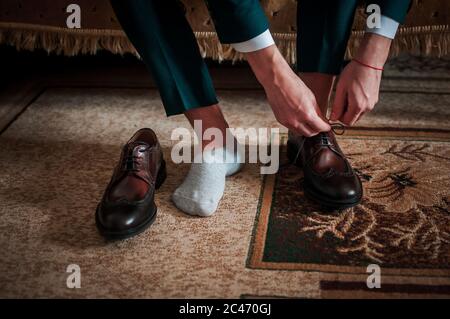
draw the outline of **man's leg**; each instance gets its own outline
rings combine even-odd
[[[176,0],[157,1],[149,0],[136,0],[132,1],[110,0],[119,21],[124,30],[153,76],[158,87],[167,115],[181,114],[190,109],[205,106],[214,105],[218,103],[213,85],[206,66],[200,54],[196,40],[180,6]]]
[[[297,12],[297,24],[298,28],[297,39],[297,68],[301,78],[313,92],[324,115],[327,114],[328,101],[330,96],[335,76],[339,74],[343,66],[343,60],[358,0],[353,0],[324,2],[323,5],[317,5],[316,1],[305,0],[307,1],[299,1]]]
[[[115,12],[124,30],[152,74],[158,87],[166,112],[168,116],[180,114],[184,114],[192,125],[194,120],[203,120],[203,129],[218,128],[224,133],[228,125],[223,116],[218,105],[216,94],[208,71],[205,63],[199,52],[198,45],[191,28],[178,1],[174,0],[161,1],[147,0],[136,0],[130,1],[110,0]]]
[[[131,1],[111,0],[112,4],[116,14],[124,30],[152,74],[158,87],[167,115],[184,114],[192,125],[195,119],[202,121],[203,130],[210,128],[218,128],[225,137],[228,126],[219,108],[214,88],[206,66],[200,54],[196,40],[179,3],[175,0],[160,1],[146,0],[135,0]],[[214,211],[223,193],[226,175],[239,169],[240,163],[218,164],[194,163],[191,167],[189,174],[183,183],[174,194],[173,198],[176,205],[186,213],[198,215],[208,215]],[[192,191],[194,196],[189,196],[180,190],[186,188]],[[201,145],[207,145],[208,140]],[[202,136],[197,137],[202,141]]]
[[[226,136],[226,132],[229,127],[219,106],[220,105],[215,105],[207,107],[190,109],[184,113],[186,117],[190,123],[193,128],[196,121],[202,121],[202,128],[201,132],[197,132],[202,136],[198,136],[202,145],[203,150],[212,141],[200,139],[204,135],[206,130],[210,128],[215,128],[219,129],[222,133],[223,139],[216,142],[219,144],[217,146],[221,145],[225,146],[226,142],[225,138]]]
[[[227,143],[226,136],[228,128],[228,124],[225,119],[219,106],[215,105],[210,107],[197,108],[186,111],[185,115],[193,127],[196,121],[201,121],[202,128],[201,132],[196,132],[203,149],[202,156],[203,163],[198,163],[196,157],[191,165],[190,170],[183,182],[175,191],[172,196],[172,200],[179,209],[191,215],[208,216],[212,215],[216,210],[225,190],[225,181],[226,177],[238,172],[241,167],[241,158],[239,153]],[[224,139],[218,140],[217,136],[214,136],[214,142],[209,141],[202,138],[208,129],[218,129]],[[213,146],[215,149],[206,149],[206,146]]]
[[[299,75],[302,80],[313,93],[315,95],[317,103],[323,116],[327,116],[328,107],[333,85],[335,79],[334,75],[322,73],[311,73],[313,72],[301,73],[300,71]]]
[[[226,132],[228,126],[218,105],[205,108],[188,110],[185,114],[193,126],[194,120],[202,120],[202,135],[209,128],[218,128],[223,134],[222,144],[224,153],[205,151],[203,156],[205,160],[214,160],[219,163],[192,163],[190,172],[182,184],[175,191],[172,198],[177,207],[188,213],[195,215],[208,216],[214,213],[223,194],[225,187],[225,177],[235,173],[240,169],[240,155],[226,143]],[[268,26],[267,20],[261,7],[257,0],[228,0],[224,1],[206,1],[220,39],[222,43],[239,43],[251,39],[267,30]],[[233,163],[223,163],[223,153],[234,158]],[[204,147],[210,142],[201,140]]]
[[[323,5],[318,5],[317,1],[305,0],[300,0],[298,4],[297,13],[297,68],[299,72],[306,73],[322,73],[334,75],[339,74],[343,66],[343,61],[348,39],[350,35],[355,10],[359,0],[353,0],[323,1]]]
[[[323,114],[327,114],[329,100],[335,76],[339,74],[343,66],[343,60],[358,0],[343,0],[328,2],[323,1],[323,5],[317,5],[317,1],[299,1],[297,16],[298,29],[297,40],[297,67],[300,77],[314,94]],[[338,145],[333,132],[325,132],[310,138],[299,136],[290,131],[288,145],[288,154],[290,159],[303,166],[304,174],[304,192],[310,198],[326,206],[337,208],[351,207],[359,203],[362,197],[362,189],[360,180],[351,167]]]
[[[224,0],[222,1],[206,1],[221,42],[231,44],[235,50],[245,53],[254,73],[265,89],[270,103],[278,120],[284,125],[311,135],[316,134],[320,131],[331,129],[318,115],[319,111],[312,93],[308,89],[297,77],[283,58],[275,46],[269,31],[267,18],[258,0]],[[237,165],[232,166],[226,174],[223,169],[206,165],[200,166],[194,163],[190,172],[185,181],[176,191],[173,198],[177,205],[186,211],[193,211],[192,206],[198,211],[203,211],[202,215],[209,215],[214,211],[220,197],[199,198],[199,194],[204,193],[211,189],[211,177],[216,181],[213,185],[217,185],[224,180],[225,176],[236,171]],[[199,117],[197,110],[186,112],[191,122]],[[211,107],[210,112],[212,118],[217,118],[221,116],[220,110]],[[221,189],[223,193],[224,183]]]

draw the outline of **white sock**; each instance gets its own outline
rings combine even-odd
[[[203,163],[192,163],[189,173],[181,185],[175,191],[172,196],[172,200],[179,209],[190,215],[209,216],[215,212],[225,189],[225,178],[238,172],[243,164],[240,163],[241,155],[237,152],[233,154],[226,150],[221,149],[217,150],[207,151],[203,153]],[[224,156],[228,160],[224,161]]]

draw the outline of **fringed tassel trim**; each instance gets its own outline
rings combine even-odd
[[[17,23],[0,23],[0,44],[6,44],[14,46],[19,50],[28,50],[43,49],[49,53],[63,54],[69,56],[80,54],[94,54],[99,50],[107,50],[116,54],[132,53],[138,55],[122,30],[92,29],[73,29]],[[450,54],[450,28],[447,24],[438,26],[425,26],[400,28],[391,48],[390,56],[396,56],[403,52],[407,52],[415,55],[443,57]],[[222,45],[215,32],[195,32],[202,56],[219,61],[228,60],[235,62],[244,59],[243,54],[235,51],[230,45]],[[289,63],[296,64],[296,35],[292,33],[273,33],[273,37],[280,51]],[[351,58],[358,47],[365,31],[353,31],[346,52],[346,58]]]
[[[50,53],[62,54],[68,56],[73,56],[79,54],[94,54],[99,50],[107,50],[116,54],[132,53],[136,54],[135,49],[128,40],[123,31],[119,30],[87,29],[71,29],[47,26],[33,25],[18,23],[0,23],[0,44],[7,44],[13,46],[18,50],[27,50],[32,51],[38,49],[42,49]]]
[[[436,26],[400,27],[391,46],[390,53],[390,57],[394,57],[403,52],[407,52],[412,55],[423,56],[443,57],[450,55],[450,26],[446,25],[436,25]],[[354,31],[351,36],[348,45],[346,53],[346,58],[352,58],[362,39],[365,31]]]

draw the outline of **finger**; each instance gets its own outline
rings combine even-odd
[[[348,126],[352,126],[357,120],[363,112],[359,111],[356,110],[352,108],[348,108],[343,117],[339,120],[343,123]]]
[[[327,132],[331,130],[331,126],[328,123],[328,122],[318,115],[316,115],[311,118],[304,124],[308,125],[311,129],[311,130],[317,133],[322,132]]]
[[[351,126],[352,126],[358,122],[367,112],[361,112],[358,116],[356,120],[352,123],[351,122]]]
[[[310,115],[312,116],[307,118],[305,124],[309,126],[313,131],[317,133],[322,132],[326,132],[331,130],[331,126],[329,125],[328,121],[324,115],[322,113],[316,102],[314,106],[315,114]]]
[[[294,124],[285,124],[285,125],[288,129],[290,131],[298,135],[304,136],[302,135],[304,135],[303,130],[298,126],[300,125]]]
[[[308,137],[312,136],[316,134],[311,128],[303,123],[297,122],[298,123],[294,123],[290,129],[291,129],[298,134]]]
[[[320,130],[317,130],[313,128],[307,123],[302,123],[305,132],[305,136],[310,137],[314,136],[320,133]]]
[[[345,112],[347,104],[347,96],[346,92],[337,85],[336,94],[333,103],[332,110],[330,118],[331,121],[336,121],[342,117],[342,116]]]

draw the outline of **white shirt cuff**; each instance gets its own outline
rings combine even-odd
[[[386,37],[390,39],[394,39],[398,28],[400,24],[396,21],[386,16],[382,15],[381,14],[380,21],[381,27],[377,28],[375,27],[370,29],[367,25],[366,28],[366,32],[368,32],[380,35]]]
[[[248,52],[252,52],[260,50],[265,48],[274,44],[274,41],[270,32],[268,28],[267,30],[262,33],[259,35],[249,40],[243,42],[237,43],[232,43],[231,45],[236,51],[245,53]]]

